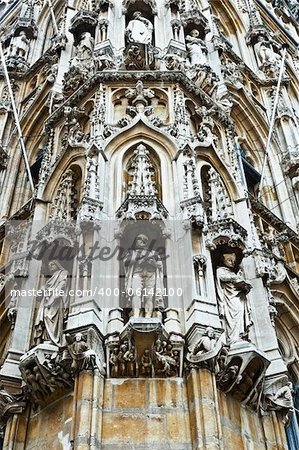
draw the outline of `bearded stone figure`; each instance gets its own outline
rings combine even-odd
[[[216,273],[216,282],[218,299],[220,316],[224,320],[224,324],[227,338],[227,343],[230,344],[241,340],[247,337],[249,328],[252,324],[249,305],[246,294],[248,294],[252,286],[245,281],[241,271],[235,272],[237,258],[235,253],[223,254],[222,261],[222,265],[217,268]]]
[[[49,270],[52,275],[48,280],[42,289],[43,291],[43,296],[39,306],[35,323],[35,340],[36,344],[46,341],[50,341],[57,346],[62,346],[63,326],[63,322],[66,317],[67,311],[67,286],[68,272],[57,260],[49,261]]]

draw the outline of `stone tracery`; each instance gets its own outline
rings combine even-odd
[[[280,98],[278,121],[281,127],[271,150],[271,166],[267,167],[267,182],[274,185],[272,192],[260,200],[247,195],[245,184],[255,176],[251,168],[259,169],[258,164],[245,164],[236,144],[237,128],[231,117],[242,122],[244,134],[252,135],[247,153],[248,163],[253,152],[262,153],[267,130],[266,123],[280,60],[278,41],[268,32],[262,33],[260,13],[251,2],[238,1],[235,6],[248,20],[246,58],[240,58],[240,44],[245,42],[245,20],[239,23],[243,42],[229,32],[229,15],[223,30],[208,8],[202,10],[193,2],[123,2],[77,2],[74,12],[59,27],[59,35],[53,37],[51,50],[37,65],[31,55],[36,39],[37,8],[25,13],[22,20],[29,19],[24,31],[14,26],[8,68],[20,85],[33,90],[23,107],[25,129],[30,133],[30,114],[47,96],[46,145],[39,177],[37,202],[32,207],[37,217],[52,221],[53,231],[57,220],[74,221],[65,227],[64,234],[73,230],[83,248],[83,258],[75,263],[72,282],[75,287],[105,285],[105,295],[86,293],[74,298],[54,344],[68,336],[68,343],[60,350],[45,347],[45,339],[38,335],[31,350],[27,341],[18,351],[24,355],[20,365],[21,375],[27,388],[27,398],[42,411],[44,407],[87,374],[97,377],[165,380],[185,376],[190,393],[207,368],[219,389],[257,411],[276,411],[285,415],[292,406],[292,385],[280,375],[286,370],[279,353],[274,327],[280,312],[272,293],[274,284],[290,283],[294,297],[297,291],[296,258],[298,242],[294,226],[297,206],[287,198],[290,186],[297,187],[298,172],[295,151],[299,135],[291,131],[296,123],[287,92],[287,80],[283,81],[284,95]],[[109,298],[107,289],[119,288],[121,265],[116,257],[103,258],[113,243],[125,243],[127,220],[138,227],[153,225],[168,257],[163,261],[165,297],[158,307],[138,296],[133,314],[122,304],[120,291]],[[218,313],[215,281],[217,269],[220,282],[227,283],[219,273],[220,252],[235,253],[237,267],[244,255],[244,276],[229,270],[237,297],[243,295],[237,306],[237,318],[228,310]],[[21,241],[8,252],[8,270],[22,277],[18,284],[29,286],[28,273],[40,270],[37,262],[26,259],[27,246]],[[3,99],[0,119],[7,127],[0,150],[0,178],[17,166],[10,154],[14,142],[7,140],[11,125],[9,104]],[[279,142],[292,135],[292,145],[284,149],[282,162],[290,183],[281,189]],[[19,305],[18,301],[11,303],[12,332],[20,322]],[[4,366],[13,371],[20,364],[10,348]],[[271,353],[259,333],[262,328],[259,307],[272,346]],[[104,250],[97,260],[87,250],[99,240]],[[289,276],[280,277],[277,263],[284,260]],[[247,117],[248,104],[257,105],[252,122]],[[14,404],[17,398],[3,392],[2,401]],[[228,5],[213,5],[220,19]],[[248,276],[254,280],[253,292],[249,294]],[[155,247],[149,255],[160,264]],[[290,217],[291,226],[281,223],[286,214]],[[254,316],[253,325],[247,308],[250,302]],[[42,89],[33,91],[41,78],[44,82]],[[124,178],[120,167],[125,160],[127,164]],[[82,169],[82,184],[78,169],[74,169],[77,162]],[[248,204],[258,217],[248,215]],[[58,226],[51,239],[62,233]],[[280,173],[277,180],[272,180],[272,172]],[[147,267],[143,276],[154,276]],[[195,446],[200,446],[197,437],[192,437]],[[36,239],[42,240],[47,226]],[[253,340],[248,341],[249,324]],[[27,183],[23,178],[16,190]],[[261,137],[258,144],[254,128]],[[277,206],[277,216],[270,210]],[[238,16],[232,5],[235,22]],[[181,244],[187,235],[188,245]],[[90,324],[93,331],[85,335]],[[37,75],[40,66],[44,75]]]

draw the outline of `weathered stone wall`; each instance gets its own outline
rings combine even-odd
[[[102,448],[106,450],[115,450],[123,448],[146,449],[160,449],[187,450],[192,448],[186,385],[181,377],[174,379],[139,379],[107,380],[105,384],[104,395]]]
[[[27,450],[65,450],[69,448],[70,437],[72,426],[73,402],[73,395],[69,394],[52,403],[40,411],[36,412],[32,409],[28,409],[21,416],[12,416],[7,425],[7,431],[5,435],[4,449]]]
[[[18,417],[14,415],[8,423],[4,450],[12,449],[17,450],[67,450],[73,448],[79,450],[95,449],[112,450],[125,449],[148,450],[229,449],[282,450],[287,448],[284,429],[274,412],[262,417],[257,413],[241,405],[236,399],[217,390],[213,374],[206,370],[192,370],[187,378],[153,379],[107,379],[104,384],[102,378],[89,372],[82,372],[75,383],[74,393],[52,403],[38,412],[28,411]]]

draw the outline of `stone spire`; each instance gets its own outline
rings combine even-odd
[[[138,195],[155,195],[157,191],[153,179],[154,168],[148,155],[150,153],[143,144],[140,144],[134,152],[134,160],[132,168],[133,176],[133,180],[129,184],[128,190],[128,194],[133,196]]]

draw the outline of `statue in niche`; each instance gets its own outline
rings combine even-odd
[[[164,307],[163,294],[163,264],[160,256],[157,251],[149,249],[149,238],[144,234],[140,234],[136,237],[135,244],[135,248],[128,251],[125,255],[123,260],[125,271],[125,291],[132,307],[132,313],[133,317],[140,317],[143,309],[144,311],[144,316],[148,318],[161,315],[161,311]]]
[[[88,59],[92,56],[94,44],[94,40],[89,32],[85,32],[81,34],[80,41],[77,47],[77,56],[81,59]]]
[[[236,253],[223,254],[223,260],[222,265],[217,268],[216,273],[216,282],[219,305],[220,317],[224,319],[227,340],[227,344],[231,344],[247,337],[249,328],[252,324],[250,310],[246,295],[248,294],[252,286],[245,281],[241,271],[235,273],[236,263]]]
[[[188,49],[191,62],[191,65],[206,65],[207,63],[207,59],[206,55],[207,53],[206,46],[203,40],[199,38],[199,31],[195,29],[190,32],[190,34],[186,36],[187,48]]]
[[[71,67],[75,67],[83,71],[87,71],[88,72],[94,70],[93,50],[94,44],[94,40],[89,32],[85,32],[81,34],[80,41],[76,49],[76,53],[75,57],[71,60]]]
[[[38,344],[45,341],[51,341],[54,345],[62,346],[63,324],[67,314],[67,286],[68,272],[57,260],[49,261],[49,269],[52,275],[42,289],[43,291],[43,296],[39,306],[35,324],[35,343]]]
[[[72,362],[71,367],[72,372],[76,373],[81,370],[86,369],[92,369],[96,367],[96,356],[95,351],[89,348],[83,337],[82,333],[77,333],[74,338],[69,334],[66,335],[66,340],[68,344],[68,350],[72,358]]]
[[[258,38],[257,42],[254,46],[254,49],[259,62],[263,65],[263,64],[268,63],[272,64],[279,65],[281,58],[281,56],[274,51],[272,46],[270,42],[262,36],[260,35]]]
[[[147,44],[151,44],[152,40],[153,25],[150,21],[142,16],[141,12],[137,11],[133,15],[133,19],[129,22],[127,27],[125,31],[128,41],[128,42],[133,43]]]
[[[29,47],[30,40],[28,39],[27,38],[25,31],[21,31],[19,35],[13,39],[13,41],[10,47],[10,55],[16,57],[20,57],[24,59],[26,58]]]

